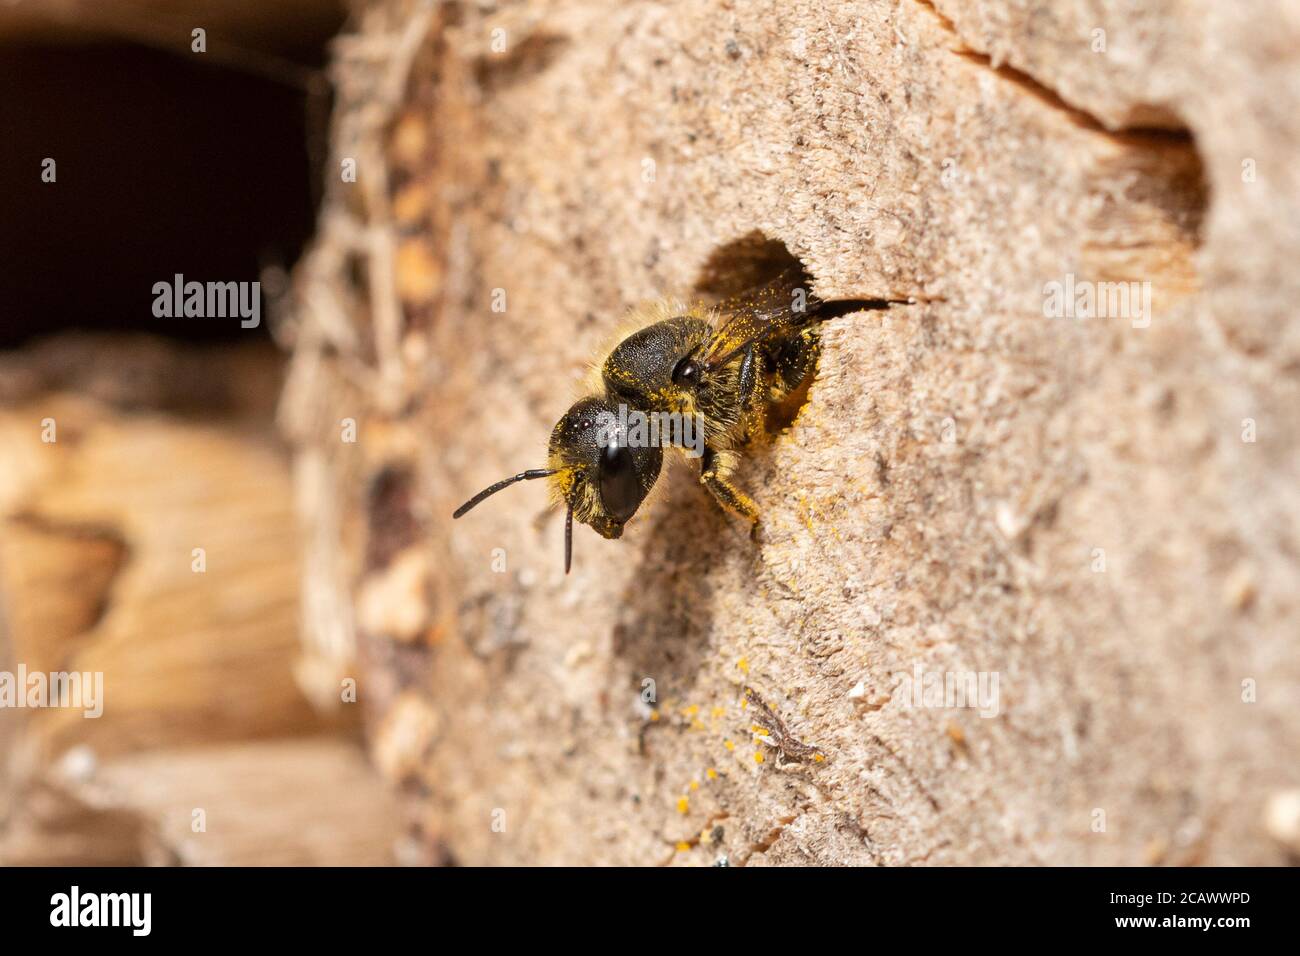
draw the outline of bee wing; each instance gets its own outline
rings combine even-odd
[[[808,276],[801,269],[791,268],[765,284],[722,300],[715,308],[722,317],[716,330],[705,347],[701,359],[705,367],[716,368],[724,366],[752,343],[810,323],[821,302],[810,292]]]

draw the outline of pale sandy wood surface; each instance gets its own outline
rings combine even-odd
[[[1289,851],[1265,812],[1300,785],[1296,620],[1300,335],[1296,326],[1300,16],[1296,2],[1126,4],[1118,2],[672,2],[457,5],[378,0],[358,4],[333,68],[340,89],[330,169],[355,158],[360,179],[332,185],[317,247],[298,274],[301,306],[281,423],[296,447],[298,491],[310,527],[305,579],[309,656],[326,676],[359,661],[375,759],[391,778],[425,794],[420,811],[459,859],[475,863],[1115,863],[1278,863]],[[904,299],[888,311],[834,319],[809,403],[792,429],[741,473],[766,516],[759,546],[688,482],[616,543],[579,533],[573,575],[561,574],[562,520],[536,485],[513,489],[453,526],[451,509],[492,480],[542,463],[546,439],[590,357],[633,303],[662,294],[689,294],[707,263],[756,230],[787,245],[826,296]],[[1044,285],[1065,278],[1151,283],[1152,321],[1045,319]],[[922,672],[997,672],[1000,712],[908,706],[901,679]],[[823,748],[824,763],[785,763],[754,731],[742,688],[755,687],[797,738]],[[638,697],[646,678],[657,682],[654,713]],[[342,420],[356,419],[358,441],[341,441]]]

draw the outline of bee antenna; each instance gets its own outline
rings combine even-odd
[[[566,575],[570,573],[572,554],[572,540],[573,510],[571,506],[567,510],[566,514],[565,533],[565,571]]]
[[[484,500],[499,491],[517,482],[547,477],[556,474],[556,470],[550,469],[536,469],[523,472],[495,483],[477,494],[453,512],[453,519],[458,519]]]

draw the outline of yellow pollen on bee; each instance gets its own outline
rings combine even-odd
[[[574,470],[565,468],[554,475],[553,479],[560,491],[561,495],[567,498],[572,490],[575,480]]]

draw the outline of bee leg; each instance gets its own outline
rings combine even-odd
[[[775,372],[773,386],[773,399],[778,402],[797,390],[805,381],[814,368],[820,353],[820,336],[818,328],[813,326],[803,330],[799,335],[788,340],[779,351],[775,360]]]
[[[760,360],[754,346],[750,345],[744,352],[739,373],[738,384],[745,434],[752,435],[762,430],[764,417],[763,387],[759,373]]]
[[[806,400],[820,353],[820,337],[817,327],[810,327],[784,343],[773,358],[768,399],[764,412],[764,423],[771,433],[782,432],[792,424]]]
[[[744,351],[740,368],[738,382],[739,392],[743,400],[747,405],[756,388],[758,375],[757,361],[754,346],[752,344]]]
[[[745,518],[751,522],[753,534],[758,532],[759,511],[753,500],[731,482],[730,478],[737,468],[740,456],[732,451],[714,449],[706,447],[702,460],[701,482],[725,510]]]

